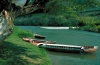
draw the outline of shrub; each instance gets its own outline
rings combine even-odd
[[[100,34],[100,25],[96,27],[98,28],[97,29]]]

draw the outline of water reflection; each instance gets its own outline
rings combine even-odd
[[[65,53],[61,52],[63,53],[59,52],[47,51],[50,55],[54,56],[58,56],[67,57],[65,56],[71,57],[84,59],[97,59],[96,53],[87,53],[83,54],[73,53]]]

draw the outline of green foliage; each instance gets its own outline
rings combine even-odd
[[[58,14],[62,15],[60,14],[68,14],[75,13],[77,11],[81,12],[88,8],[95,7],[99,6],[100,2],[97,0],[49,0],[51,1],[46,4],[46,8],[45,9],[49,10],[49,13],[52,14],[58,15]]]
[[[100,25],[98,27],[97,25],[97,30],[100,34]]]
[[[71,3],[70,3],[65,0],[52,0],[48,3],[47,4],[46,9],[49,10],[50,15],[51,14],[60,15],[58,14],[62,15],[66,13],[66,14],[70,14],[69,13],[74,11],[74,7],[71,6]]]
[[[84,26],[80,29],[83,30],[91,32],[97,32],[98,31],[96,26],[88,25],[86,26]]]
[[[31,17],[32,16],[22,17],[15,19],[14,23],[15,25],[19,25],[22,26],[20,25],[25,26],[29,26],[27,25],[34,26],[77,26],[78,25],[78,21],[76,19],[75,21],[77,22],[74,22],[74,18],[77,17],[75,15],[71,15],[72,18],[66,19],[70,16],[64,15],[55,15],[41,14],[36,14],[34,15]],[[24,20],[21,20],[22,19]],[[27,20],[26,21],[26,19],[27,19]]]
[[[97,29],[98,31],[98,27],[100,24],[100,20],[98,16],[98,19],[92,16],[94,16],[99,15],[99,11],[97,12],[93,12],[87,13],[88,12],[94,10],[98,11],[96,10],[100,9],[100,7],[97,6],[100,6],[100,1],[98,0],[49,0],[51,1],[47,3],[45,8],[48,12],[47,13],[43,13],[31,15],[29,15],[17,18],[14,23],[16,25],[29,26],[27,25],[34,26],[70,26],[83,27],[82,30],[84,30],[98,32]],[[86,12],[86,13],[82,13],[82,12]],[[95,7],[97,8],[94,8]]]

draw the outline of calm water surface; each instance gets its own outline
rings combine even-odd
[[[19,28],[27,30],[32,31],[35,33],[41,34],[42,35],[47,36],[46,39],[47,40],[53,41],[57,41],[58,44],[62,44],[77,45],[96,45],[100,47],[100,39],[100,34],[96,33],[87,32],[81,31],[72,30],[62,29],[47,29],[42,27],[28,26],[18,26]],[[56,52],[46,51],[48,52],[48,56],[49,56],[52,62],[52,65],[100,65],[100,48],[99,48],[97,52],[95,53],[83,54],[67,53]]]

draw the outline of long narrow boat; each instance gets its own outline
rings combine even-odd
[[[71,45],[57,44],[49,44],[39,43],[37,46],[41,48],[44,48],[48,50],[58,51],[71,52],[79,52],[80,54],[92,52],[96,52],[98,48],[98,46],[81,46]]]

